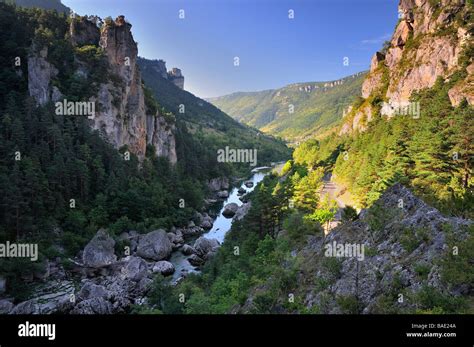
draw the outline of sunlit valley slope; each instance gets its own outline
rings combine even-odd
[[[362,83],[366,73],[359,73],[335,81],[306,83],[296,83],[278,89],[274,89],[257,92],[239,92],[224,96],[209,99],[209,101],[240,122],[253,126],[268,134],[281,137],[290,142],[298,142],[315,135],[320,137],[325,135],[339,123],[354,100],[360,96]]]

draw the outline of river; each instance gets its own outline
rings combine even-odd
[[[224,206],[230,203],[235,203],[240,207],[243,203],[239,200],[238,190],[242,187],[248,192],[253,191],[257,184],[262,181],[265,176],[272,170],[268,167],[262,167],[253,169],[251,178],[242,182],[239,186],[234,187],[230,193],[228,198],[222,202],[217,203],[218,212],[215,220],[214,221],[212,229],[202,234],[203,237],[211,239],[217,239],[222,244],[228,231],[231,229],[232,223],[232,218],[227,218],[222,215],[224,208]],[[171,283],[176,283],[183,274],[196,272],[200,272],[194,266],[189,263],[187,259],[190,256],[183,255],[181,251],[179,250],[173,252],[169,261],[175,266],[175,271],[171,279]],[[245,182],[249,181],[253,181],[253,186],[249,188],[245,186]],[[190,245],[194,244],[195,239],[189,239],[186,243]]]

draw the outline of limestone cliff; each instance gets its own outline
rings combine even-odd
[[[372,108],[375,99],[386,101],[385,107],[381,109],[381,114],[391,116],[395,108],[408,102],[414,92],[433,86],[438,78],[448,79],[456,73],[461,73],[465,75],[448,93],[453,106],[457,106],[465,98],[470,105],[474,105],[474,66],[472,60],[473,34],[473,6],[464,0],[401,0],[399,4],[400,19],[388,46],[381,52],[376,52],[372,58],[370,72],[362,85],[362,97],[368,101],[359,109],[355,109],[352,115],[340,130],[341,135],[356,130],[364,130],[365,126],[358,121],[353,124],[349,124],[357,118],[367,120],[367,117],[361,117],[360,113],[367,115],[367,110]]]
[[[71,45],[77,49],[88,46],[99,47],[105,57],[107,70],[107,79],[99,81],[97,88],[98,92],[88,100],[96,103],[95,115],[91,121],[91,127],[102,133],[112,145],[118,148],[125,146],[142,160],[145,156],[147,145],[153,145],[158,156],[166,156],[173,165],[177,160],[174,132],[175,127],[173,122],[167,119],[158,111],[152,111],[146,106],[144,90],[140,71],[137,64],[138,49],[131,32],[131,24],[125,21],[124,16],[119,16],[116,20],[108,19],[103,22],[97,17],[77,17],[72,19],[68,35],[68,39]],[[43,105],[49,101],[56,101],[63,98],[60,90],[52,85],[62,67],[55,67],[48,59],[48,52],[46,48],[39,50],[32,47],[28,62],[28,82],[29,92],[39,105]],[[74,65],[75,74],[85,78],[93,74],[95,70],[101,67],[88,65],[76,54]]]
[[[59,70],[47,61],[48,49],[44,48],[38,51],[36,48],[32,48],[32,53],[28,57],[27,63],[28,67],[28,85],[29,95],[33,97],[39,105],[43,105],[51,100],[56,101],[59,97],[60,94],[58,89],[52,85],[51,80],[57,76]]]
[[[100,91],[97,100],[101,107],[94,120],[93,128],[106,132],[108,138],[117,148],[127,144],[129,149],[140,157],[144,157],[147,144],[154,145],[157,155],[165,155],[173,163],[177,162],[173,131],[174,125],[167,124],[165,120],[159,113],[147,115],[140,71],[136,63],[137,59],[138,49],[131,32],[131,24],[125,21],[124,16],[119,16],[115,21],[107,20],[101,29],[99,45],[106,53],[112,75],[119,76],[119,84],[110,81],[101,85]]]

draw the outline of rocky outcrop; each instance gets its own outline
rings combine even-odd
[[[304,292],[305,305],[324,307],[325,313],[341,313],[340,298],[353,297],[359,304],[359,313],[381,313],[378,304],[384,295],[392,290],[395,282],[403,287],[403,294],[412,296],[419,292],[425,284],[443,292],[455,291],[457,289],[446,287],[440,280],[440,267],[436,265],[445,255],[447,251],[446,229],[451,228],[459,239],[465,239],[468,234],[463,229],[472,222],[452,217],[448,218],[412,194],[410,190],[396,183],[384,193],[374,208],[361,213],[359,220],[338,226],[326,237],[313,237],[299,255],[306,259],[317,257],[317,261],[308,262],[301,280],[310,274],[315,278],[326,281],[330,284],[326,289]],[[346,256],[336,258],[340,270],[335,274],[328,271],[326,245],[364,245],[364,258]],[[395,299],[393,304],[401,310],[416,310],[416,304],[409,300],[398,304]],[[428,269],[425,282],[417,273],[417,269],[423,266]],[[377,225],[373,223],[374,218],[383,219],[382,223]],[[322,304],[322,300],[329,300],[328,305]]]
[[[391,104],[407,102],[414,91],[432,87],[439,76],[446,77],[457,67],[457,63],[461,48],[451,37],[441,37],[424,41],[420,45],[419,49],[406,52],[397,52],[398,47],[391,48],[387,56],[387,63],[390,63],[389,68],[391,69],[394,83],[390,83],[386,96],[389,98]],[[405,54],[404,58],[415,66],[411,69],[397,69],[397,64],[400,63],[403,54]]]
[[[27,63],[28,67],[28,85],[29,95],[32,96],[38,105],[43,105],[53,99],[53,93],[54,95],[54,99],[58,99],[59,92],[57,88],[52,86],[52,81],[58,74],[59,70],[47,61],[48,49],[44,48],[37,52],[36,48],[32,46],[32,51],[28,57]]]
[[[100,47],[105,51],[109,65],[111,74],[119,77],[120,81],[101,84],[100,92],[96,99],[100,106],[93,123],[94,128],[106,134],[111,143],[118,148],[125,145],[140,158],[144,157],[147,144],[153,145],[158,156],[166,156],[172,164],[177,162],[174,133],[174,125],[167,123],[161,114],[147,114],[141,77],[137,64],[137,57],[138,49],[131,32],[131,24],[125,21],[124,16],[119,16],[115,21],[109,20],[103,25],[100,35]]]
[[[138,49],[131,32],[131,24],[125,21],[124,16],[119,16],[115,21],[110,19],[103,22],[97,17],[76,17],[71,20],[68,36],[72,45],[78,47],[86,45],[98,46],[104,51],[107,62],[109,79],[102,82],[98,88],[98,93],[87,100],[82,100],[96,103],[95,113],[90,122],[93,129],[98,130],[116,148],[126,147],[141,159],[145,157],[147,145],[152,145],[157,156],[167,157],[173,165],[177,162],[175,127],[173,121],[166,118],[158,111],[150,111],[146,105],[141,75],[137,63],[137,57]],[[43,105],[50,101],[54,102],[63,99],[62,92],[52,84],[62,67],[54,66],[48,61],[48,51],[46,47],[40,50],[33,46],[28,57],[28,87],[30,96],[34,98],[38,105]],[[77,56],[74,65],[76,75],[86,78],[93,72],[94,66],[88,66]],[[175,70],[176,81],[180,81],[180,72]]]
[[[169,159],[172,164],[176,164],[177,160],[176,145],[176,140],[174,135],[175,127],[173,124],[169,124],[159,110],[155,115],[147,115],[146,127],[147,135],[147,143],[153,145],[155,149],[157,156],[165,157]]]
[[[382,66],[385,59],[385,55],[377,51],[372,58],[370,71],[364,81],[362,85],[362,97],[367,98],[380,86],[383,75],[383,71],[380,67]]]
[[[458,59],[462,51],[466,46],[466,41],[470,40],[468,31],[453,19],[458,16],[462,18],[467,10],[465,1],[442,1],[438,4],[423,0],[409,1],[401,0],[399,8],[403,14],[403,18],[398,25],[391,41],[391,46],[388,50],[385,61],[390,71],[390,81],[387,93],[387,97],[392,104],[407,102],[413,92],[426,88],[432,87],[438,77],[447,78],[458,66]],[[411,47],[407,47],[407,42],[412,41]],[[456,34],[449,34],[450,30]]]
[[[176,68],[172,68],[167,74],[169,80],[179,88],[182,89],[184,89],[184,77],[182,74],[180,69]]]
[[[172,250],[172,244],[164,230],[160,229],[151,232],[140,237],[137,249],[137,255],[146,259],[150,259],[156,261],[168,258],[171,254]]]
[[[401,0],[399,4],[399,10],[402,15],[388,46],[383,53],[377,52],[372,58],[370,72],[365,79],[362,86],[362,97],[366,99],[373,97],[377,99],[383,98],[385,102],[381,110],[382,115],[391,116],[394,110],[408,104],[413,93],[423,89],[433,87],[436,81],[440,77],[447,80],[456,72],[466,67],[459,64],[460,58],[474,44],[472,34],[469,30],[469,13],[468,6],[464,0],[456,1],[445,0],[439,1],[415,0]],[[453,86],[449,92],[449,97],[452,105],[457,106],[465,99],[470,105],[474,105],[473,88],[474,79],[468,70],[467,77]],[[365,126],[349,123],[355,121],[353,117],[346,117],[338,133],[343,134],[350,133],[355,130],[365,130]],[[362,109],[358,111],[364,113],[370,109]],[[355,117],[364,120],[371,117]]]
[[[299,271],[292,295],[300,299],[306,308],[322,314],[337,314],[346,313],[365,314],[396,313],[416,313],[420,308],[420,302],[414,299],[427,288],[433,296],[440,295],[455,297],[472,294],[473,284],[452,285],[442,280],[443,261],[447,259],[449,252],[453,252],[452,241],[465,251],[469,249],[461,247],[461,243],[473,236],[468,232],[472,221],[454,217],[447,217],[415,196],[410,190],[399,183],[386,190],[372,208],[361,211],[357,220],[343,223],[336,227],[326,236],[322,235],[310,236],[305,246],[290,252]],[[252,290],[248,300],[242,307],[236,309],[236,313],[249,313],[255,308],[255,298],[261,292],[271,291],[274,284],[271,278],[266,282]],[[271,313],[288,313],[284,307],[288,301],[288,292],[279,298]],[[285,268],[290,266],[285,261],[280,265]]]
[[[49,314],[69,311],[74,305],[74,293],[75,289],[73,283],[70,281],[53,281],[44,286],[36,290],[34,297],[17,305],[12,309],[10,310],[9,314]]]
[[[339,135],[349,134],[355,132],[361,132],[367,130],[367,124],[372,120],[373,114],[371,104],[367,104],[362,107],[358,109],[355,109],[351,116],[347,118],[340,130]]]
[[[463,100],[467,100],[468,104],[474,105],[474,63],[471,63],[466,69],[467,74],[467,78],[461,81],[455,85],[448,91],[448,95],[453,106],[459,106]]]
[[[96,46],[99,44],[100,36],[100,31],[98,25],[102,23],[98,17],[83,17],[77,16],[72,18],[69,30],[69,34],[71,42],[74,46],[78,46],[91,45]]]

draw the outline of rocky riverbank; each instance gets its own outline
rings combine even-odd
[[[10,298],[0,299],[0,314],[43,314],[60,313],[83,314],[108,314],[128,312],[132,306],[146,304],[146,297],[154,277],[158,274],[169,276],[175,273],[176,269],[170,258],[174,254],[178,252],[184,256],[189,265],[197,269],[215,255],[220,245],[218,240],[201,236],[213,228],[214,222],[210,212],[196,212],[186,226],[173,227],[168,230],[160,229],[141,234],[135,230],[131,230],[114,237],[106,229],[100,229],[82,250],[72,259],[55,259],[45,262],[43,271],[34,278],[35,294],[26,301],[16,303]],[[230,181],[226,178],[217,178],[210,181],[208,185],[212,196],[204,202],[204,209],[208,209],[210,205],[229,197]],[[248,210],[248,203],[241,206],[234,205],[230,217],[242,218]],[[178,280],[186,276],[189,271],[183,270],[176,276]]]

